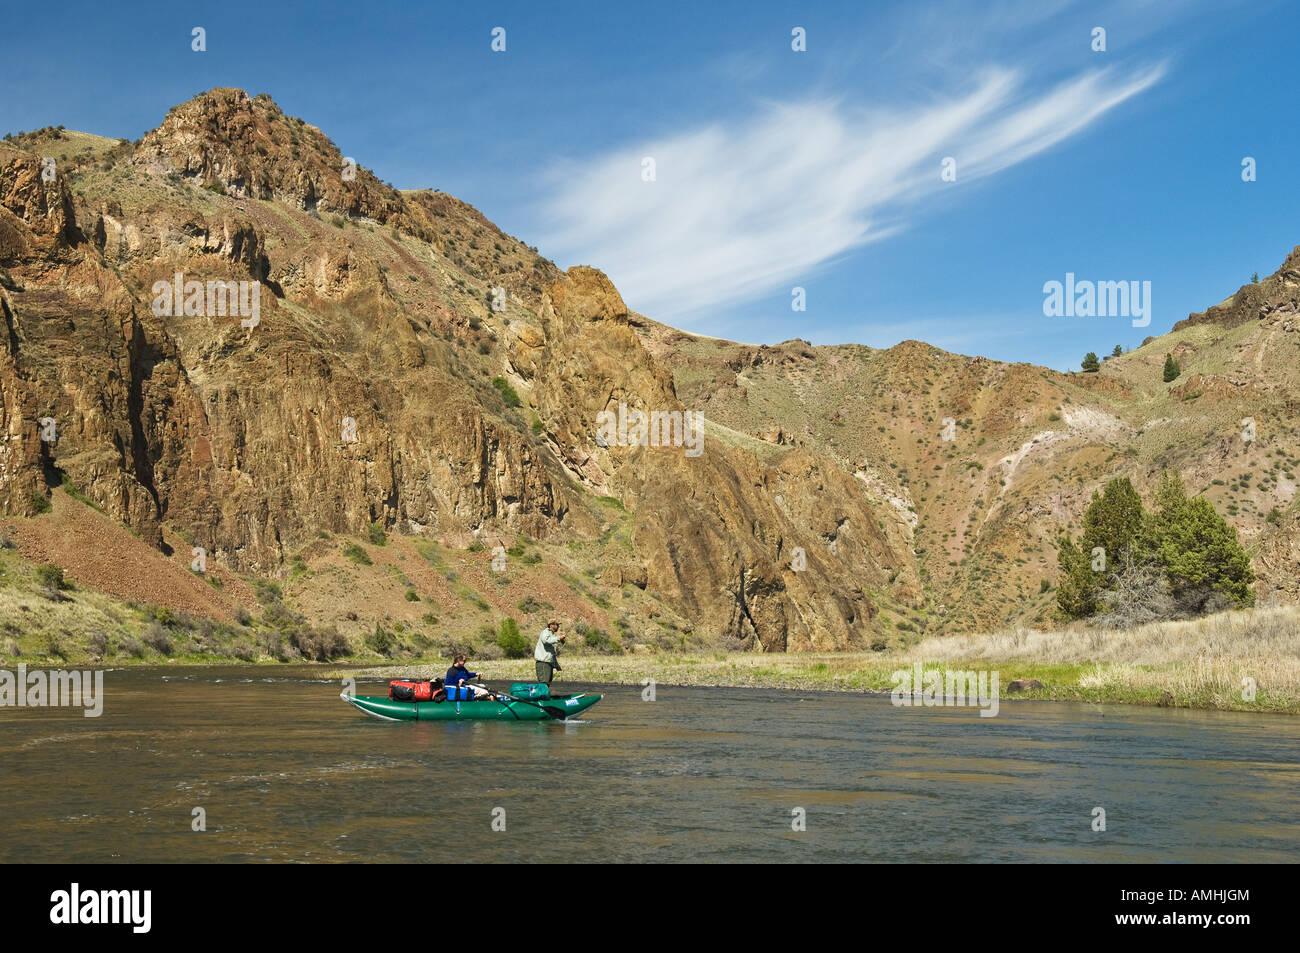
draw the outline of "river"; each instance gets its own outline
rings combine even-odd
[[[710,862],[1300,862],[1300,718],[1087,704],[1003,701],[995,718],[980,718],[977,709],[895,708],[887,697],[770,690],[657,687],[655,701],[644,701],[640,687],[564,685],[606,694],[579,722],[386,722],[367,717],[339,699],[340,685],[317,668],[180,669],[168,667],[108,671],[102,716],[86,719],[79,709],[0,708],[0,858],[7,862],[705,861]],[[377,682],[358,684],[357,694],[384,694]],[[1096,807],[1105,811],[1105,831],[1094,830]]]

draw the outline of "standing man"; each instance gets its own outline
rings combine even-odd
[[[560,625],[559,621],[551,621],[541,632],[535,648],[534,656],[535,660],[537,681],[550,686],[554,673],[561,670],[558,660],[558,644],[565,641],[565,636],[559,634]]]

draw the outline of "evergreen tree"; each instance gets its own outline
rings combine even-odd
[[[1099,547],[1103,550],[1106,561],[1102,573],[1118,568],[1132,550],[1141,550],[1146,515],[1139,495],[1127,477],[1110,480],[1101,492],[1094,492],[1091,502],[1084,515],[1081,548],[1091,559],[1094,550]]]
[[[1117,344],[1114,348],[1111,354],[1111,357],[1117,357],[1122,356],[1123,352],[1121,345]]]
[[[1081,618],[1093,615],[1097,611],[1101,578],[1091,570],[1090,559],[1066,534],[1059,539],[1058,562],[1061,572],[1057,590],[1057,602],[1062,616],[1068,619]]]
[[[1088,352],[1085,356],[1081,364],[1082,368],[1085,372],[1097,372],[1100,367],[1100,362],[1095,352]]]
[[[1163,378],[1165,382],[1170,382],[1176,379],[1180,375],[1181,371],[1179,363],[1173,358],[1171,354],[1167,354],[1163,372]]]
[[[1193,613],[1210,611],[1230,605],[1240,607],[1252,605],[1255,597],[1251,586],[1255,578],[1249,557],[1238,541],[1236,532],[1204,497],[1188,498],[1180,478],[1176,474],[1166,473],[1156,496],[1157,514],[1149,523],[1147,544],[1164,569],[1176,604],[1183,611]]]
[[[1140,497],[1128,478],[1115,478],[1108,482],[1102,491],[1095,492],[1083,518],[1083,531],[1077,546],[1068,536],[1061,539],[1057,558],[1062,574],[1058,590],[1058,605],[1066,618],[1078,618],[1095,614],[1100,607],[1103,593],[1118,568],[1143,549],[1144,529],[1146,516]]]

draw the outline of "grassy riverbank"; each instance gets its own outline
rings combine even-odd
[[[835,654],[644,654],[618,657],[564,656],[561,681],[639,685],[651,678],[659,685],[760,687],[814,690],[888,692],[895,686],[891,674],[920,661],[926,669],[998,671],[1001,697],[1121,703],[1260,712],[1300,713],[1300,609],[1289,607],[1220,614],[1193,621],[1157,623],[1126,631],[1080,629],[1057,632],[1022,631],[928,639],[898,652]],[[477,665],[492,682],[532,679],[532,660],[498,660]],[[446,667],[441,663],[357,668],[358,677],[387,677],[397,674],[441,675]],[[1043,687],[1012,694],[1007,688],[1016,679],[1037,679]],[[1253,701],[1242,681],[1252,678],[1255,689]]]

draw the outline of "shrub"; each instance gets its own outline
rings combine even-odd
[[[386,544],[387,538],[382,522],[377,521],[372,523],[369,529],[369,537],[370,541],[373,545],[382,546]]]
[[[531,647],[527,638],[521,634],[517,623],[511,616],[502,620],[496,643],[506,657],[511,659],[526,658],[529,654]]]
[[[154,621],[147,626],[141,636],[144,644],[164,655],[170,655],[173,650],[172,638],[159,622]]]
[[[492,386],[498,391],[507,406],[517,408],[523,405],[515,389],[502,377],[498,376],[493,378],[491,382]]]
[[[30,495],[30,502],[33,509],[37,515],[47,513],[52,509],[52,505],[49,499],[42,492],[34,491]]]
[[[376,621],[374,632],[366,637],[366,646],[376,653],[386,656],[391,654],[395,646],[395,638]]]
[[[146,654],[147,650],[144,644],[139,640],[133,637],[128,637],[119,643],[118,648],[129,655],[134,658],[141,658]]]
[[[282,589],[277,583],[266,580],[255,580],[253,584],[256,597],[261,604],[267,605],[281,601],[282,596]]]
[[[277,600],[267,605],[262,614],[262,622],[283,631],[300,627],[306,622],[305,617]]]
[[[68,588],[62,568],[54,564],[47,563],[38,565],[35,573],[36,581],[40,586],[48,591],[57,592]]]
[[[349,542],[345,544],[342,551],[344,556],[358,565],[368,566],[372,565],[372,561],[365,550],[356,543]]]
[[[324,662],[350,654],[350,646],[346,638],[334,628],[319,629],[304,627],[290,634],[290,642],[303,657],[315,661]]]
[[[265,654],[279,661],[287,661],[283,638],[280,632],[273,630],[263,630],[260,636],[260,645]]]
[[[591,628],[583,636],[584,645],[588,648],[601,654],[621,654],[622,647],[618,640],[612,637],[600,628]]]
[[[405,596],[406,601],[415,602],[419,602],[420,598],[414,589],[406,589]]]
[[[517,607],[522,614],[530,615],[542,611],[553,609],[553,605],[548,602],[536,599],[531,593],[518,603]]]

